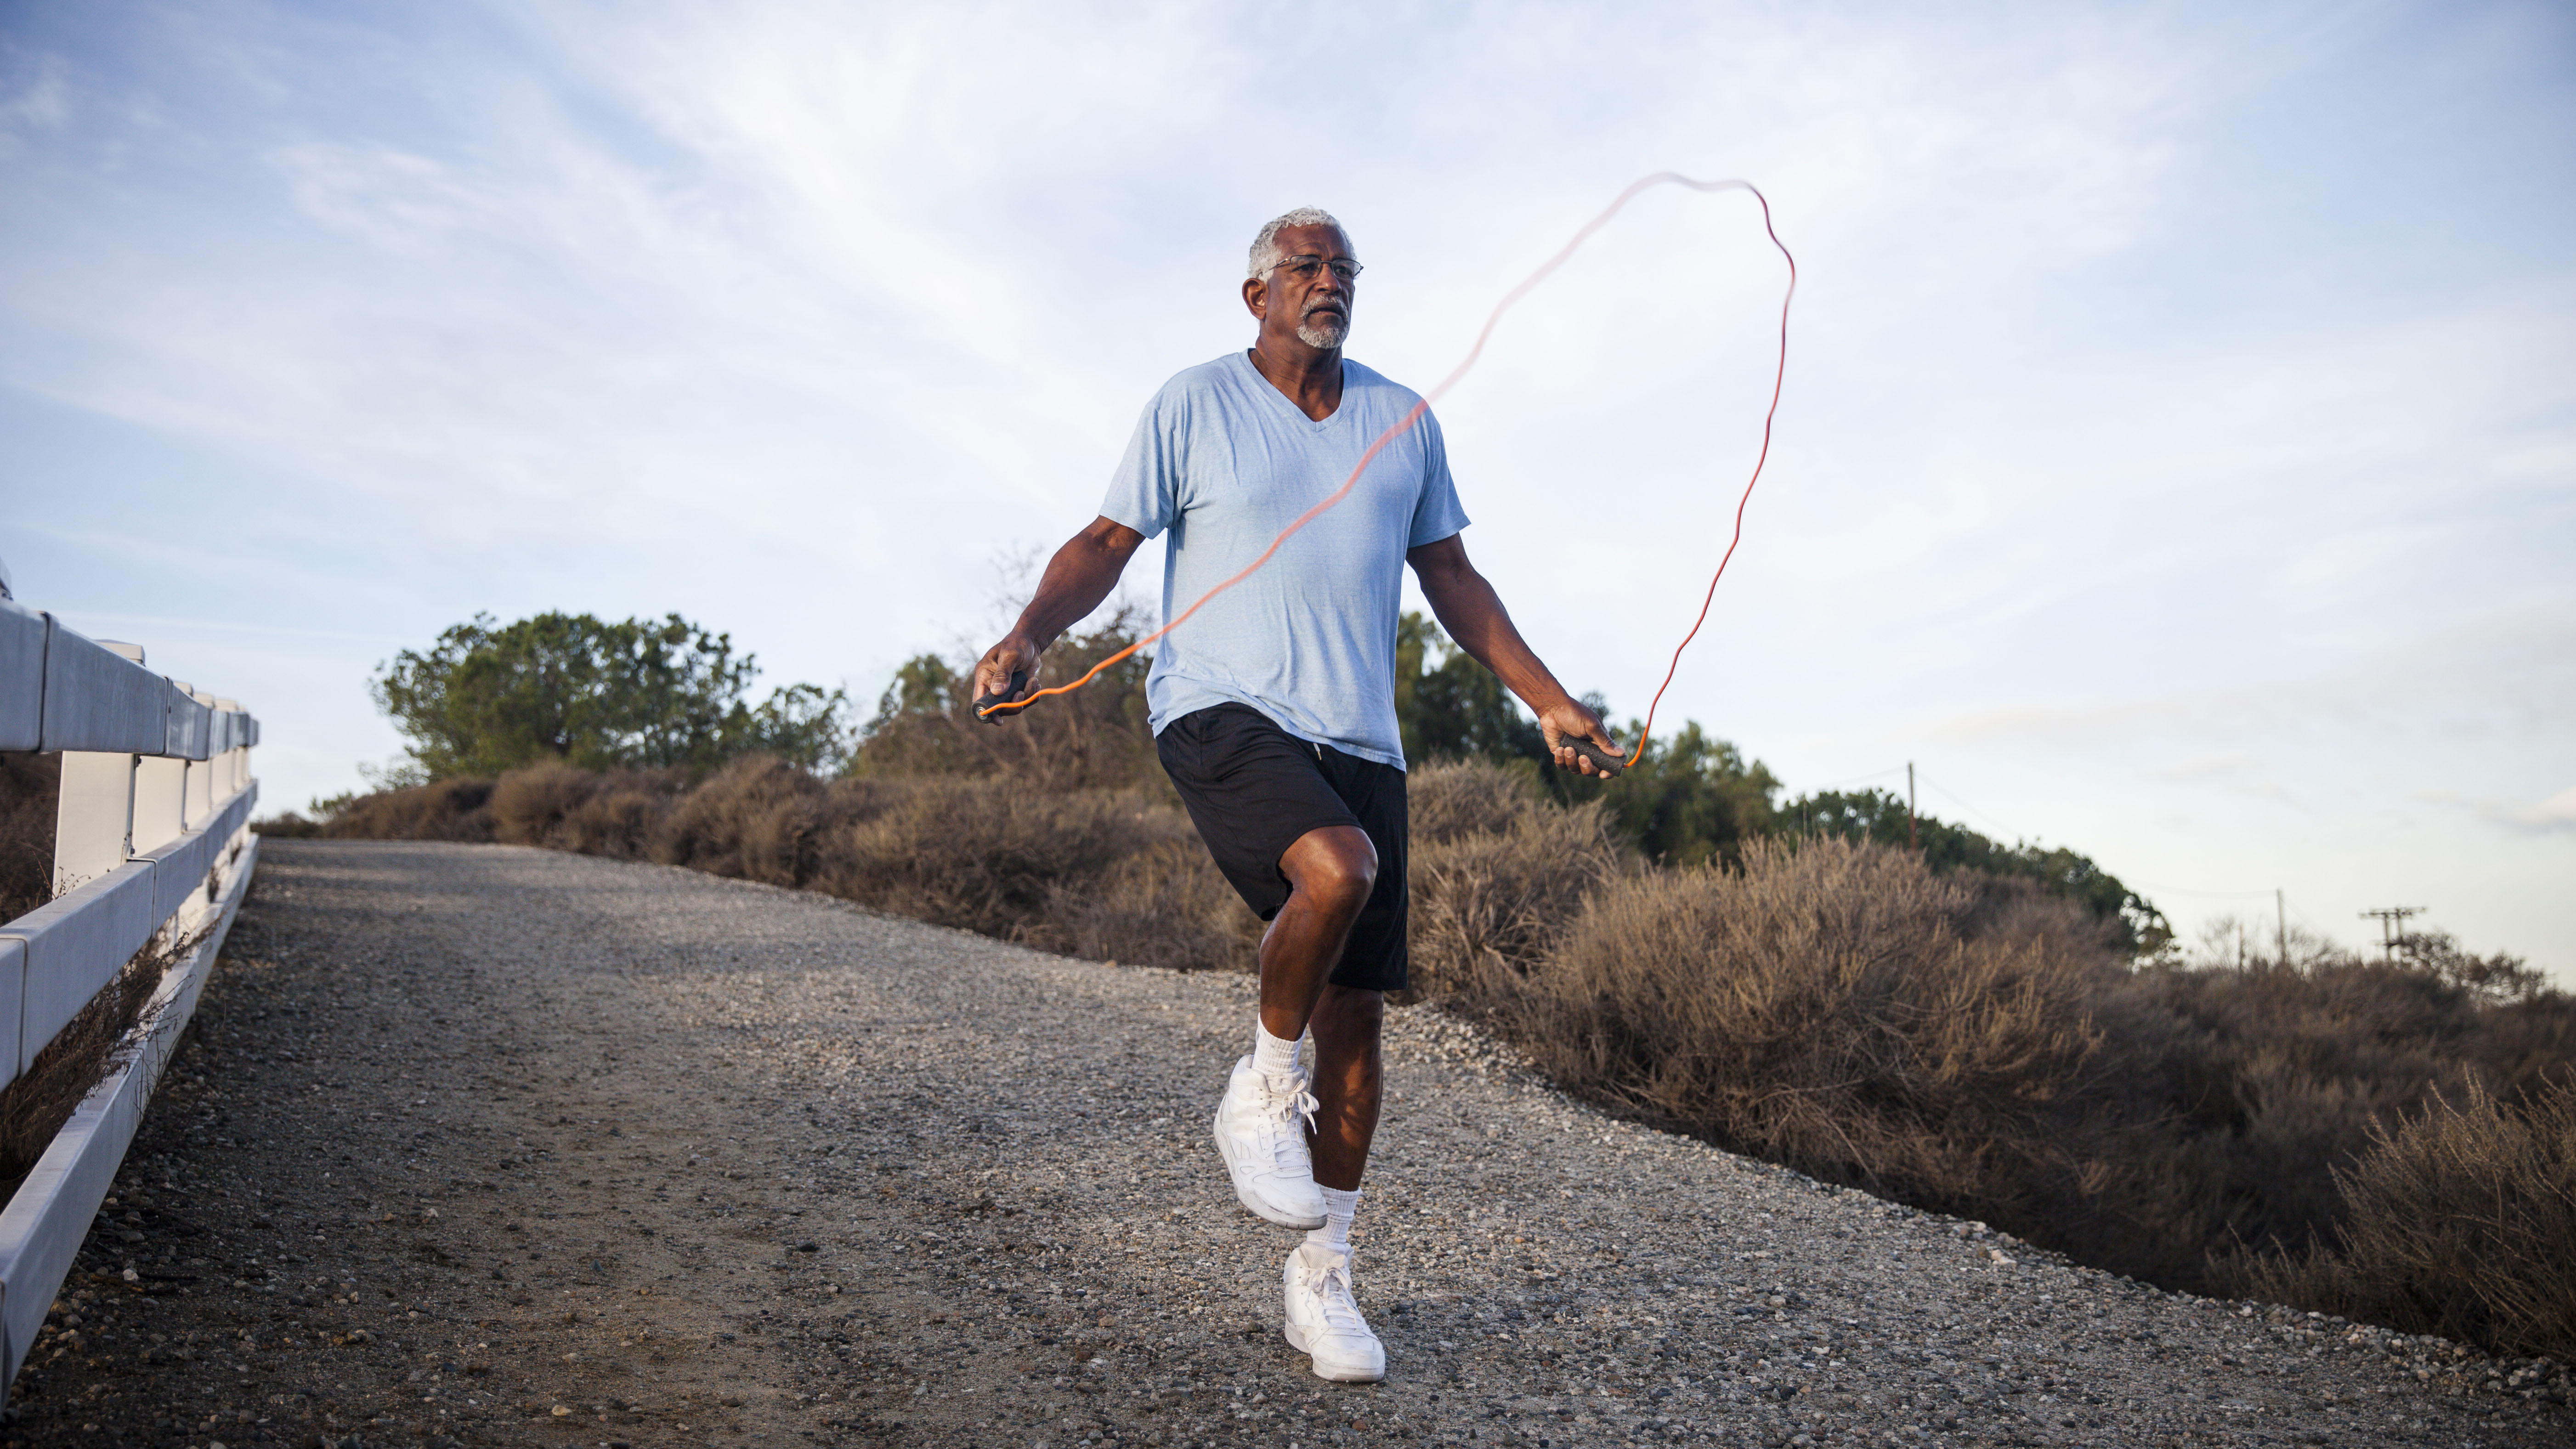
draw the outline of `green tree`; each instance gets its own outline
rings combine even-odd
[[[1761,762],[1748,760],[1734,744],[1708,735],[1697,722],[1685,721],[1679,728],[1649,739],[1619,776],[1607,782],[1589,781],[1561,772],[1551,772],[1562,790],[1575,797],[1596,796],[1604,802],[1614,821],[1652,857],[1668,865],[1697,865],[1716,859],[1736,860],[1744,840],[1770,832],[1775,814],[1772,798],[1781,784]],[[1620,739],[1633,745],[1644,723],[1632,719]]]
[[[1498,677],[1453,642],[1428,617],[1417,611],[1405,613],[1399,622],[1397,641],[1396,700],[1402,748],[1408,762],[1478,758],[1501,762],[1520,758],[1543,764],[1549,758],[1540,726],[1520,708]]]
[[[744,699],[759,672],[753,655],[735,656],[728,635],[712,633],[677,616],[607,622],[590,615],[550,612],[501,626],[486,614],[450,628],[426,651],[401,650],[370,682],[373,700],[397,725],[418,768],[430,778],[491,773],[554,759],[583,768],[672,767],[707,769],[744,753],[771,752],[817,770],[838,770],[851,748],[845,692],[803,683],[775,691],[755,709]]]
[[[1491,672],[1445,636],[1427,616],[1411,611],[1399,621],[1395,693],[1404,749],[1408,762],[1470,758],[1502,763],[1525,762],[1558,800],[1601,798],[1616,825],[1656,858],[1677,865],[1734,857],[1743,839],[1768,830],[1777,781],[1764,767],[1692,723],[1649,743],[1646,753],[1612,783],[1591,782],[1553,768],[1543,732]],[[1607,705],[1593,695],[1585,702],[1608,718]],[[1632,721],[1625,738],[1634,739],[1639,727]]]

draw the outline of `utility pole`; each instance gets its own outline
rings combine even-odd
[[[2289,963],[2286,939],[2286,913],[2285,892],[2280,888],[2276,888],[2276,904],[2279,958],[2282,966],[2286,969]]]
[[[1910,760],[1907,765],[1908,785],[1908,829],[1909,849],[1919,851],[1919,843],[1917,838],[1916,811],[1915,765]]]
[[[2405,921],[2409,916],[2427,913],[2427,908],[2394,907],[2368,910],[2359,913],[2361,918],[2379,920],[2383,923],[2384,960],[2394,963],[2394,940],[2402,934]]]

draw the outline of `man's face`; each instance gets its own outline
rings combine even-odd
[[[1246,300],[1263,320],[1263,331],[1292,334],[1307,346],[1322,350],[1337,350],[1348,335],[1355,283],[1335,271],[1357,264],[1348,242],[1337,228],[1323,225],[1284,227],[1275,236],[1281,260],[1265,279],[1252,279],[1246,286]]]

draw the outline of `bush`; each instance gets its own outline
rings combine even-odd
[[[495,839],[495,821],[489,805],[496,785],[492,779],[458,778],[364,795],[341,804],[319,828],[323,838],[462,841],[488,843]]]
[[[663,863],[794,888],[812,881],[820,867],[824,824],[830,818],[859,818],[871,813],[877,791],[853,781],[831,788],[808,772],[773,757],[759,756],[736,762],[678,799],[653,836],[652,857]]]
[[[1474,762],[1426,766],[1413,772],[1408,796],[1414,823],[1411,847],[1411,994],[1416,997],[1446,996],[1473,988],[1490,972],[1523,973],[1533,968],[1575,920],[1582,901],[1596,888],[1644,868],[1637,851],[1611,830],[1601,802],[1559,809],[1541,798],[1530,771]]]
[[[2334,1244],[2314,1243],[2304,1251],[2241,1255],[2229,1265],[2244,1290],[2402,1329],[2566,1360],[2576,1356],[2576,1084],[2546,1085],[2515,1110],[2472,1082],[2456,1107],[2438,1095],[2421,1113],[2371,1128],[2372,1150],[2333,1176],[2348,1208]]]
[[[1121,862],[1156,844],[1185,839],[1186,822],[1141,793],[1098,791],[1053,795],[1035,792],[1007,779],[934,779],[909,782],[882,812],[845,827],[829,845],[817,883],[832,894],[894,913],[1034,944],[1055,945],[1063,936],[1048,909],[1065,892],[1095,892]]]
[[[1127,964],[1182,969],[1257,970],[1257,949],[1264,927],[1225,880],[1197,839],[1176,837],[1156,842],[1113,866],[1094,888],[1055,887],[1045,910],[1045,943],[1072,954]]]
[[[0,754],[0,921],[7,921],[37,908],[51,898],[58,805],[60,758],[58,754]]]
[[[1835,840],[1794,850],[1759,840],[1746,846],[1741,871],[1701,868],[1633,876],[1595,894],[1555,952],[1524,974],[1481,973],[1477,996],[1559,1081],[1820,1176],[2002,1217],[2029,1216],[2073,1118],[2097,1083],[2092,1063],[2103,1034],[2090,1009],[2103,984],[2122,970],[2077,908],[2012,912],[2008,931],[1980,918],[1981,894],[1959,878],[1933,876],[1914,856]]]
[[[533,845],[625,859],[652,859],[652,845],[660,825],[688,789],[688,775],[682,770],[590,772],[559,764],[542,764],[501,774],[489,798],[496,842]]]

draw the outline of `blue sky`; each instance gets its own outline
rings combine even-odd
[[[2191,927],[2286,891],[2294,922],[2359,940],[2363,907],[2410,904],[2478,950],[2512,949],[2576,982],[2576,19],[2558,5],[797,6],[212,4],[0,8],[0,546],[22,598],[260,712],[271,804],[342,790],[399,744],[364,696],[372,666],[475,612],[686,613],[759,652],[770,681],[846,682],[870,698],[905,655],[984,643],[1009,565],[1086,521],[1142,401],[1171,372],[1249,341],[1235,288],[1250,231],[1290,205],[1335,209],[1368,261],[1351,353],[1416,386],[1445,374],[1496,297],[1635,175],[1666,168],[1763,184],[1804,270],[1777,449],[1713,619],[1667,704],[1741,744],[1798,790],[1923,775],[1927,811],[2091,853]],[[1441,407],[1478,558],[1561,676],[1637,711],[1690,615],[1758,436],[1779,273],[1744,197],[1650,194],[1509,321],[1479,372]]]

